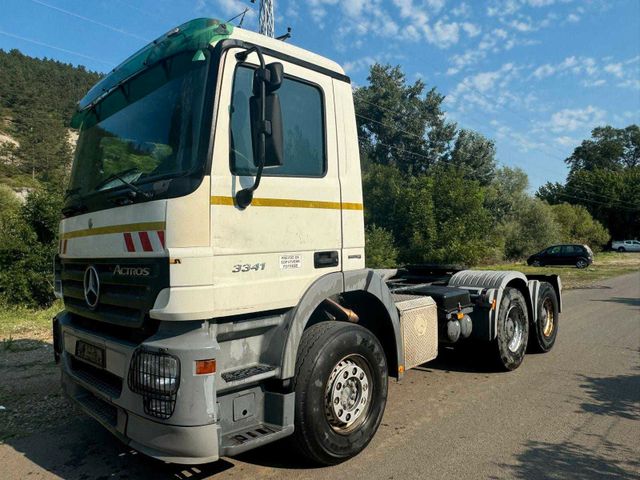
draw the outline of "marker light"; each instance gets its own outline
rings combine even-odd
[[[208,359],[204,360],[195,360],[195,375],[203,375],[212,374],[216,372],[216,359]]]

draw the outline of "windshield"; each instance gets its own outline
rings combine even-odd
[[[82,124],[73,165],[68,195],[75,198],[110,190],[130,184],[141,185],[155,180],[176,177],[199,170],[198,150],[203,111],[209,51],[199,50],[179,54],[165,60],[120,86],[98,103],[86,117]]]

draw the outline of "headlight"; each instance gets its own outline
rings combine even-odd
[[[130,390],[143,396],[145,413],[161,418],[166,419],[172,415],[175,407],[176,397],[180,379],[180,363],[178,358],[167,353],[142,349],[137,349],[132,358],[128,378],[128,383]]]

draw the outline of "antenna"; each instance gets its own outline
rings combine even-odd
[[[229,23],[238,18],[239,17],[241,17],[238,26],[240,28],[242,28],[242,25],[247,12],[248,12],[250,8],[246,7],[243,11],[226,21],[225,23]]]

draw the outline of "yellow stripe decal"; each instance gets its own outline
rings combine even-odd
[[[121,233],[129,232],[150,231],[165,230],[166,222],[146,222],[144,223],[137,223],[120,225],[106,226],[68,232],[63,233],[62,238],[66,239],[92,236],[99,235]]]
[[[363,210],[363,205],[359,203],[335,202],[307,200],[272,198],[254,198],[251,205],[258,207],[278,207],[301,208],[332,209],[355,210]],[[211,205],[221,205],[234,206],[234,198],[225,196],[211,196]]]

